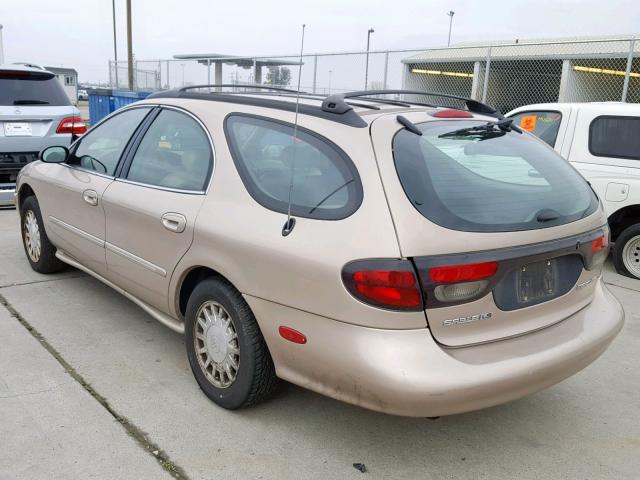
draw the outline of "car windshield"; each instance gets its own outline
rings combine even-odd
[[[537,229],[568,223],[587,216],[597,208],[597,199],[586,181],[565,161],[551,149],[529,134],[514,129],[484,128],[486,122],[470,120],[466,121],[442,121],[419,124],[422,136],[404,129],[399,131],[393,141],[394,161],[399,178],[410,201],[426,218],[444,227],[463,231],[495,232]]]
[[[60,84],[52,74],[44,72],[31,74],[30,72],[6,72],[0,71],[0,106],[44,105],[59,106],[68,106],[72,104]]]

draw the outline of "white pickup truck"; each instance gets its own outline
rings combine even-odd
[[[640,279],[640,104],[604,102],[600,103],[549,103],[524,106],[507,113],[507,117],[513,117],[515,124],[541,138],[572,164],[587,180],[600,198],[608,215],[612,241],[616,243],[611,251],[617,272]]]

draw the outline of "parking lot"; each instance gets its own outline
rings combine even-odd
[[[271,479],[384,478],[395,479],[434,478],[554,478],[637,478],[640,465],[640,403],[637,398],[640,381],[640,282],[606,272],[609,287],[625,306],[626,324],[619,337],[601,359],[581,373],[552,388],[519,401],[481,411],[434,420],[386,416],[341,403],[291,385],[283,385],[276,398],[253,409],[231,412],[217,407],[200,392],[189,369],[182,337],[157,323],[129,301],[92,278],[72,269],[51,277],[37,274],[29,268],[20,241],[17,212],[0,210],[0,366],[0,479],[56,478],[112,478]],[[356,462],[367,466],[364,474],[352,466]]]

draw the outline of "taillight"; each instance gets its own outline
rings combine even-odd
[[[602,236],[595,239],[591,242],[591,249],[594,254],[608,248],[608,237],[604,235],[602,235]]]
[[[460,265],[432,267],[429,271],[429,275],[432,281],[436,283],[454,283],[461,282],[484,279],[495,275],[498,266],[497,262],[481,262],[483,263],[466,264]]]
[[[477,297],[485,290],[489,283],[488,279],[496,274],[498,267],[498,263],[494,261],[469,264],[436,266],[429,269],[429,275],[430,281],[436,285],[433,292],[436,299],[442,303],[463,302]]]
[[[609,252],[609,231],[608,227],[604,229],[603,234],[591,241],[591,252],[592,254],[590,262],[588,262],[588,269],[590,270],[602,266],[606,260],[608,256]]]
[[[61,121],[56,130],[56,134],[73,134],[80,135],[85,133],[87,129],[86,126],[81,117],[66,117]]]
[[[342,274],[343,281],[348,291],[355,297],[363,302],[374,306],[393,310],[414,311],[423,310],[422,292],[411,262],[407,260],[365,260],[348,263],[344,268]]]

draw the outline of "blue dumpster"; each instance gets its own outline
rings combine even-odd
[[[94,125],[106,116],[118,109],[142,99],[146,98],[152,92],[117,90],[102,88],[88,90],[90,124]]]

